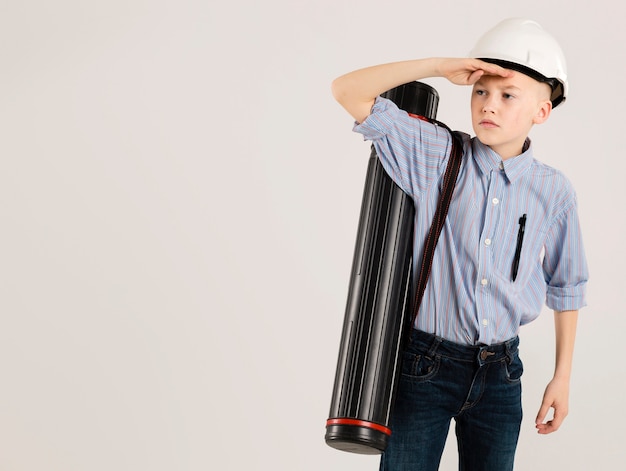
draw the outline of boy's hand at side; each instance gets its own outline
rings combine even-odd
[[[569,381],[564,378],[555,378],[546,387],[541,406],[535,421],[537,430],[539,434],[549,434],[558,430],[568,413],[569,407]],[[550,409],[554,409],[552,420],[546,420]]]

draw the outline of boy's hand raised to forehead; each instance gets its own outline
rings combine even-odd
[[[464,58],[428,58],[383,64],[353,71],[334,80],[332,86],[332,92],[337,101],[354,117],[357,122],[362,122],[369,115],[376,98],[381,93],[408,82],[430,77],[445,77],[454,84],[463,85],[472,85],[485,75],[492,75],[506,77],[512,76],[513,72],[496,65],[476,59]]]
[[[439,75],[447,79],[451,82],[458,85],[474,85],[483,75],[488,75],[505,77],[509,77],[514,73],[497,65],[482,61],[478,59],[464,58],[442,58],[438,60],[437,70]]]

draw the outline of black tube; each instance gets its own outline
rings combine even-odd
[[[384,170],[373,147],[369,160],[358,230],[331,405],[326,427],[325,441],[330,446],[340,450],[363,454],[378,454],[384,451],[390,434],[389,421],[399,372],[400,354],[412,315],[411,283],[414,209],[413,200],[395,184]],[[412,114],[435,119],[439,98],[435,89],[421,82],[411,82],[386,92],[383,96],[393,101],[402,109]]]

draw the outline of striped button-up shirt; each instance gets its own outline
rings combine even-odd
[[[491,344],[505,341],[517,335],[519,327],[535,319],[540,313],[544,303],[555,311],[576,310],[585,305],[585,291],[588,275],[579,222],[575,193],[570,183],[562,173],[534,159],[529,139],[520,155],[503,161],[497,153],[477,139],[463,134],[464,156],[450,208],[435,252],[432,270],[414,327],[461,344]],[[353,129],[373,143],[384,168],[401,189],[413,198],[415,209],[414,271],[420,266],[424,241],[434,215],[451,149],[451,137],[445,129],[411,117],[390,101],[379,97],[369,117]],[[513,268],[522,215],[526,215],[523,241],[515,280]]]

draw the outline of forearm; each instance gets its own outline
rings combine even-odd
[[[541,406],[536,419],[536,426],[540,434],[549,434],[557,431],[568,413],[569,405],[569,388],[578,315],[578,311],[565,311],[561,312],[555,311],[556,358],[554,376],[546,388]],[[550,420],[545,421],[550,408],[554,409],[554,417]]]
[[[578,311],[565,311],[561,312],[555,311],[554,315],[555,319],[556,352],[554,377],[563,379],[569,381],[571,374],[574,348],[577,325]]]
[[[343,106],[372,104],[377,96],[386,91],[406,83],[437,75],[437,59],[429,58],[383,64],[356,70],[335,79],[332,84],[332,90],[334,98]]]

